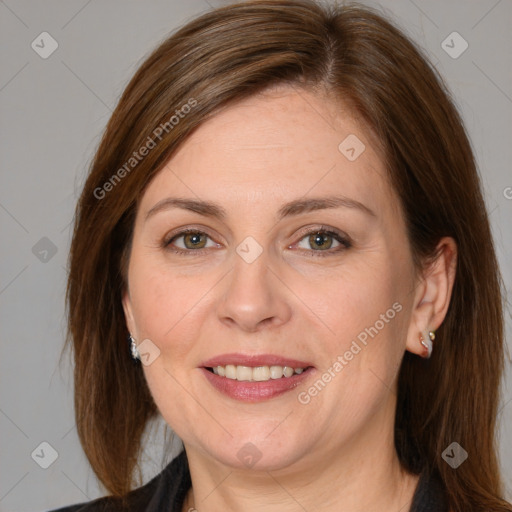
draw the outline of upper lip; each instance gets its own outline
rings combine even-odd
[[[230,364],[234,365],[254,367],[263,366],[279,366],[297,368],[305,368],[313,366],[311,363],[273,354],[256,354],[250,355],[238,353],[232,353],[230,354],[224,354],[213,357],[202,363],[202,366],[208,368],[219,366],[225,366]]]

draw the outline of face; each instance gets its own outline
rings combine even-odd
[[[164,419],[182,439],[187,448],[236,469],[256,462],[261,469],[276,469],[325,460],[377,432],[384,432],[383,424],[392,429],[397,368],[404,353],[414,300],[414,269],[398,200],[386,179],[386,170],[376,148],[350,113],[319,94],[280,87],[226,108],[199,127],[148,186],[137,212],[128,272],[128,289],[123,300],[128,326],[143,351],[143,370],[154,399]]]

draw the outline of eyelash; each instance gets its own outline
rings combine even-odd
[[[352,247],[352,243],[350,239],[347,235],[342,234],[327,227],[322,226],[319,228],[311,229],[301,234],[301,237],[297,243],[299,243],[308,236],[319,233],[325,235],[330,236],[340,243],[341,245],[332,250],[316,250],[300,249],[311,253],[312,256],[317,257],[326,257],[336,254]],[[170,244],[177,239],[189,233],[204,235],[211,238],[207,233],[198,229],[188,228],[172,235],[170,239],[164,239],[162,244],[164,248],[176,254],[183,256],[188,255],[191,253],[201,254],[210,248],[194,249],[177,249],[171,248]]]

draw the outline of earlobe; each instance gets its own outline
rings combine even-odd
[[[137,347],[137,343],[134,337],[137,335],[135,327],[135,323],[133,315],[131,300],[128,291],[125,291],[122,298],[122,302],[127,328],[129,332],[128,340],[130,344],[130,349],[133,360],[140,360],[140,354]]]
[[[456,262],[457,248],[455,242],[452,238],[446,237],[441,239],[437,247],[436,257],[424,270],[417,288],[414,308],[412,312],[407,338],[406,349],[411,352],[426,358],[430,356],[434,347],[435,331],[444,321],[450,302],[456,271]]]
[[[132,308],[131,300],[128,291],[124,291],[122,299],[122,302],[127,328],[130,333],[135,333],[135,325]]]
[[[419,335],[420,342],[424,348],[422,355],[422,357],[426,358],[430,358],[433,350],[433,343],[435,339],[435,331],[428,331]]]

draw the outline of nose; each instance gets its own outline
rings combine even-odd
[[[265,251],[254,261],[249,264],[239,256],[235,257],[234,267],[227,277],[227,288],[219,304],[218,313],[220,321],[231,328],[235,326],[247,332],[256,332],[264,328],[279,327],[288,321],[291,316],[291,306],[289,300],[290,292],[277,272],[271,268]]]

